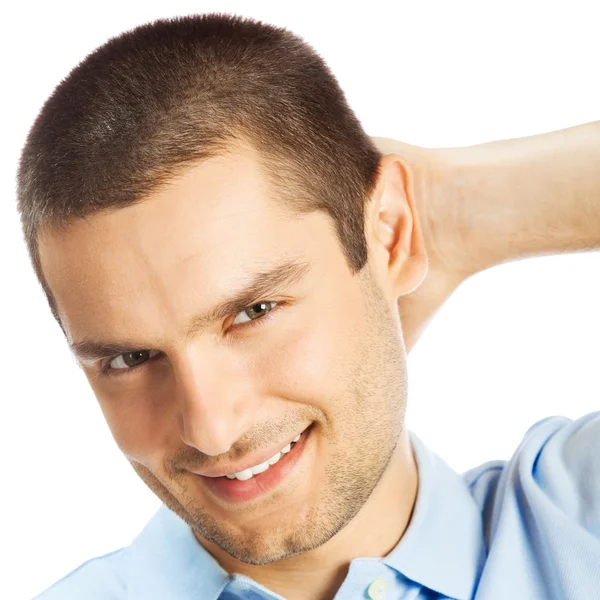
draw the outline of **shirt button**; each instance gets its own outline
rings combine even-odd
[[[385,596],[389,589],[389,584],[386,579],[380,578],[372,582],[367,591],[368,595],[371,600],[382,600]]]

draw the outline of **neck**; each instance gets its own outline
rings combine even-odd
[[[354,518],[330,540],[321,546],[310,551],[263,566],[249,565],[233,558],[219,547],[196,535],[199,541],[215,558],[227,572],[244,574],[265,587],[289,600],[331,600],[345,579],[351,560],[360,557],[382,557],[387,555],[399,542],[408,527],[417,495],[418,475],[416,463],[406,430],[405,429],[384,474],[368,500]]]

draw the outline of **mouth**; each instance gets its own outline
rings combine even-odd
[[[261,472],[256,473],[250,473],[250,469],[234,476],[210,477],[197,475],[212,494],[228,503],[238,504],[251,501],[280,487],[287,481],[295,470],[304,453],[313,425],[304,430],[296,441],[291,443],[289,451],[282,453],[276,461],[269,465],[263,463]]]

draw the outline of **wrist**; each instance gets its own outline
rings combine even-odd
[[[466,152],[471,148],[426,148],[426,157],[421,164],[421,168],[415,175],[416,186],[426,200],[421,207],[421,219],[428,245],[428,255],[432,264],[461,282],[484,268],[492,259],[483,245],[487,237],[484,231],[493,227],[493,222],[498,216],[483,209],[484,202],[490,202],[493,170],[482,161],[482,157],[475,152]]]
[[[450,233],[444,258],[454,270],[464,274],[465,278],[510,259],[507,232],[514,228],[515,210],[513,203],[515,196],[511,191],[516,185],[516,166],[518,162],[507,147],[501,147],[494,143],[475,146],[435,149],[438,175],[431,196],[429,219],[437,230],[444,229]]]

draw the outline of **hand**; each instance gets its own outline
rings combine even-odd
[[[600,247],[600,120],[557,131],[522,138],[502,140],[462,148],[427,149],[409,145],[389,138],[372,138],[382,153],[394,153],[403,157],[413,175],[416,212],[422,227],[430,270],[420,287],[398,301],[407,351],[411,349],[434,314],[462,281],[474,274],[499,264],[519,259],[557,253],[596,250]]]
[[[383,154],[395,153],[401,156],[408,165],[413,176],[413,190],[417,216],[421,225],[428,259],[428,273],[419,287],[409,294],[398,299],[398,306],[407,354],[410,351],[434,315],[457,287],[472,274],[467,265],[465,245],[461,237],[461,203],[456,191],[459,187],[452,184],[452,171],[444,161],[444,155],[434,149],[428,149],[410,145],[393,139],[373,137],[373,142]]]

